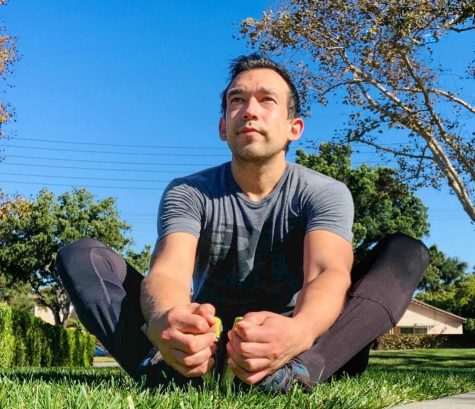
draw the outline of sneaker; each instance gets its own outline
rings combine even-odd
[[[273,373],[268,375],[258,384],[258,388],[263,391],[272,392],[288,393],[292,388],[295,381],[307,391],[311,390],[310,374],[306,367],[300,363],[294,360],[291,360],[282,367]]]
[[[153,347],[141,363],[139,367],[139,372],[143,386],[153,388],[161,386],[167,386],[173,384],[177,387],[182,388],[191,385],[198,387],[202,384],[202,378],[188,378],[182,375],[171,367],[167,365],[158,349]]]

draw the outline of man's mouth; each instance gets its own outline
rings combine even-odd
[[[260,130],[257,129],[253,127],[247,127],[247,126],[238,130],[238,134],[244,134],[257,133],[261,133]]]

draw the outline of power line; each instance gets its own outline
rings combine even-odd
[[[56,148],[42,147],[22,146],[8,145],[9,144],[1,146],[17,149],[28,149],[41,150],[54,151],[65,152],[84,153],[107,154],[121,155],[134,156],[176,156],[178,153],[154,153],[146,152],[142,153],[134,152],[126,152],[106,151],[86,150],[76,149]],[[229,154],[226,155],[222,154],[194,154],[180,153],[179,156],[190,156],[223,157],[229,157]]]
[[[169,170],[149,170],[127,169],[107,168],[83,167],[67,166],[63,166],[40,164],[23,163],[9,162],[1,162],[0,166],[11,165],[19,166],[36,167],[43,167],[61,169],[87,170],[103,171],[126,172],[134,172],[141,173],[139,172],[148,173],[172,173],[183,174],[183,171]]]
[[[164,188],[156,188],[134,187],[118,186],[114,186],[106,185],[108,186],[92,185],[80,185],[68,184],[48,183],[48,186],[54,186],[72,188],[97,188],[104,189],[133,190],[156,191],[164,191]],[[34,182],[29,182],[6,180],[0,180],[0,183],[27,184],[25,185],[38,185],[46,187],[44,183]]]
[[[85,163],[94,163],[111,164],[134,165],[167,166],[194,166],[207,167],[216,166],[216,164],[208,164],[186,163],[167,163],[145,162],[136,162],[114,161],[92,160],[83,159],[65,158],[43,157],[34,156],[18,155],[12,155],[8,154],[4,158],[15,157],[13,158],[32,159],[46,160],[59,161],[78,162]]]
[[[3,175],[14,176],[37,177],[51,178],[60,179],[67,179],[90,180],[112,181],[127,182],[135,182],[158,183],[169,183],[171,179],[165,180],[157,180],[135,179],[109,178],[88,177],[74,176],[47,175],[38,175],[28,174],[9,172],[2,172]]]
[[[190,149],[223,150],[228,150],[228,147],[221,147],[199,146],[201,147],[193,146],[178,146],[156,145],[146,145],[124,144],[103,143],[95,142],[87,142],[73,141],[54,139],[22,138],[24,137],[15,137],[11,140],[21,140],[26,141],[55,143],[70,144],[82,145],[97,146],[103,146],[142,148],[167,149]]]

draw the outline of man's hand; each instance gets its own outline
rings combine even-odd
[[[149,321],[147,331],[147,335],[151,342],[158,347],[166,363],[186,377],[197,377],[207,374],[214,364],[213,355],[216,349],[214,327],[214,319],[215,311],[213,306],[209,304],[202,304],[192,303],[187,305],[172,308],[164,314]]]
[[[228,333],[229,341],[226,347],[228,354],[228,364],[236,376],[248,384],[253,384],[258,382],[266,376],[280,368],[291,359],[311,347],[314,341],[305,330],[305,326],[295,318],[289,318],[273,313],[264,311],[249,313],[245,315],[243,320],[236,324],[235,330]]]

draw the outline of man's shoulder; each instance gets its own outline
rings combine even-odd
[[[220,186],[225,180],[225,176],[230,163],[223,163],[223,164],[202,170],[192,174],[173,179],[170,184],[170,188],[177,186],[190,187],[204,192],[213,189],[220,188]]]
[[[345,184],[331,177],[299,164],[293,163],[289,163],[291,175],[292,175],[292,183],[298,184],[301,189],[309,189],[340,188],[346,189]]]

